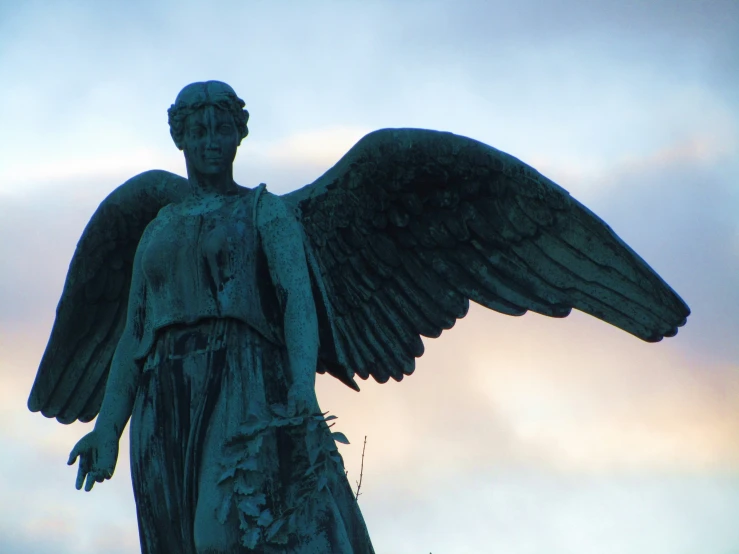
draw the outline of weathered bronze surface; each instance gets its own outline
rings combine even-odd
[[[553,182],[515,158],[477,141],[448,133],[416,129],[384,129],[365,136],[338,163],[315,182],[285,196],[271,195],[263,184],[250,190],[233,182],[232,166],[239,144],[247,135],[248,111],[228,84],[211,81],[185,86],[168,112],[172,139],[185,154],[188,178],[157,170],[137,175],[116,189],[100,204],[80,239],[69,270],[52,332],[29,399],[29,408],[65,423],[97,419],[94,430],[76,443],[68,463],[80,462],[76,488],[89,489],[113,475],[121,433],[130,418],[132,472],[142,550],[146,554],[237,552],[370,553],[374,550],[334,442],[346,438],[330,431],[315,395],[315,372],[327,372],[358,391],[354,376],[384,382],[411,374],[424,349],[420,336],[436,337],[466,314],[470,300],[508,315],[521,315],[528,310],[563,318],[575,307],[651,343],[674,335],[691,312],[678,295],[600,219]]]

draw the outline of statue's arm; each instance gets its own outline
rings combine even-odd
[[[138,343],[134,330],[143,328],[145,293],[144,289],[145,283],[141,268],[140,247],[136,253],[134,260],[132,280],[128,303],[126,324],[113,356],[101,409],[96,421],[95,430],[110,436],[112,432],[119,440],[125,426],[131,416],[138,385],[140,369],[134,358],[135,350]]]
[[[260,196],[257,214],[257,221],[262,247],[266,256],[270,272],[282,309],[284,333],[290,369],[291,387],[304,398],[314,395],[316,370],[319,344],[318,322],[300,226],[294,215],[289,211],[280,197],[265,192]]]

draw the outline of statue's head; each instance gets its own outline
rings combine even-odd
[[[244,108],[245,104],[229,85],[219,81],[195,82],[183,88],[168,111],[171,136],[178,149],[183,150],[187,159],[198,170],[203,173],[216,173],[223,170],[226,164],[232,163],[241,140],[249,134],[247,125],[249,114]]]

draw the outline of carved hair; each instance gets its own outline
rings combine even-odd
[[[200,109],[207,106],[213,106],[231,113],[240,138],[239,142],[249,134],[247,124],[249,117],[249,113],[244,107],[246,102],[239,98],[230,86],[218,81],[207,81],[209,82],[194,83],[185,87],[178,95],[173,105],[168,110],[168,117],[171,135],[178,149],[183,150],[184,128],[185,122],[188,116]]]

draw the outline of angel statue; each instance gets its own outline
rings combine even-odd
[[[268,553],[365,554],[374,552],[366,526],[347,479],[335,442],[346,438],[330,430],[329,417],[320,411],[315,392],[316,373],[328,373],[358,391],[354,376],[383,383],[410,375],[424,350],[421,336],[437,337],[466,314],[470,300],[501,313],[518,316],[528,311],[563,318],[575,307],[651,343],[675,335],[691,312],[681,298],[597,216],[550,180],[517,159],[480,142],[450,133],[416,129],[384,129],[366,135],[333,167],[313,183],[281,197],[268,192],[264,184],[250,189],[234,183],[232,167],[238,146],[248,133],[246,105],[226,83],[211,81],[186,85],[168,111],[171,137],[186,159],[187,178],[155,169],[131,178],[104,199],[84,230],[71,262],[56,317],[28,402],[29,409],[64,423],[97,419],[93,430],[73,447],[68,464],[80,463],[75,487],[88,489],[114,475],[122,431],[130,419],[130,459],[141,546],[143,554]]]

